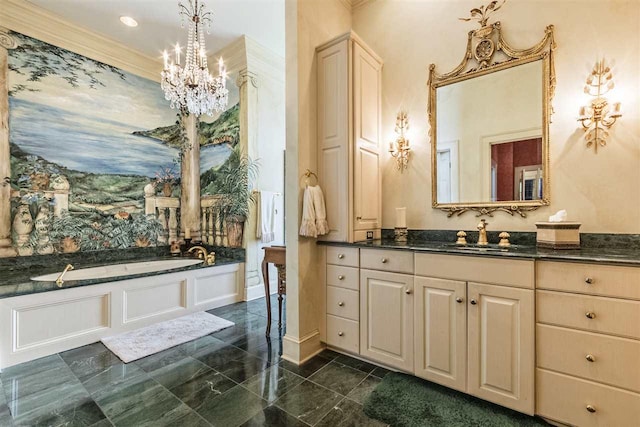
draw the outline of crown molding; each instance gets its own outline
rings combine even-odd
[[[113,40],[68,22],[59,16],[43,9],[25,0],[0,0],[0,26],[60,47],[98,61],[155,81],[159,81],[162,68],[161,58],[153,58]]]
[[[229,72],[237,72],[248,71],[259,79],[268,78],[280,82],[284,82],[285,64],[285,59],[253,39],[244,34],[226,46],[208,57],[210,63],[217,63],[219,57],[223,58]]]
[[[341,3],[351,12],[352,12],[360,8],[369,3],[371,3],[376,0],[340,0]]]

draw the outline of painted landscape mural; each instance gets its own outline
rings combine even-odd
[[[154,245],[162,231],[159,222],[144,212],[145,186],[151,183],[158,194],[179,197],[181,129],[176,111],[171,109],[157,83],[18,33],[12,33],[18,47],[9,51],[10,139],[12,175],[13,236],[21,255],[59,251],[94,250]],[[206,176],[221,168],[239,142],[239,96],[237,87],[229,81],[230,97],[229,108],[217,116],[203,119],[199,125],[201,149],[201,173]]]

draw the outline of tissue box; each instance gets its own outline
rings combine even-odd
[[[537,232],[537,246],[542,248],[563,249],[580,249],[580,234],[579,229],[582,223],[572,222],[536,222]]]

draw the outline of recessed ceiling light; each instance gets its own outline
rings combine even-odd
[[[125,25],[131,27],[136,27],[138,26],[138,22],[134,19],[132,17],[126,16],[122,16],[118,19]]]

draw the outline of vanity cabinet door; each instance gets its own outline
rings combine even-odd
[[[468,283],[468,392],[478,397],[527,414],[534,414],[534,320],[534,299],[533,290],[520,289],[491,285]]]
[[[353,125],[355,147],[354,166],[354,225],[355,241],[366,239],[366,230],[378,230],[381,226],[381,177],[380,154],[381,86],[381,63],[358,44],[354,43],[353,55],[354,127]]]
[[[466,334],[467,313],[466,294],[466,282],[422,277],[415,277],[415,341],[415,375],[457,390],[465,392],[466,388],[467,339]]]
[[[409,275],[368,270],[361,270],[360,283],[360,354],[364,357],[407,372],[413,372],[413,330],[414,314],[413,287],[414,277]]]

